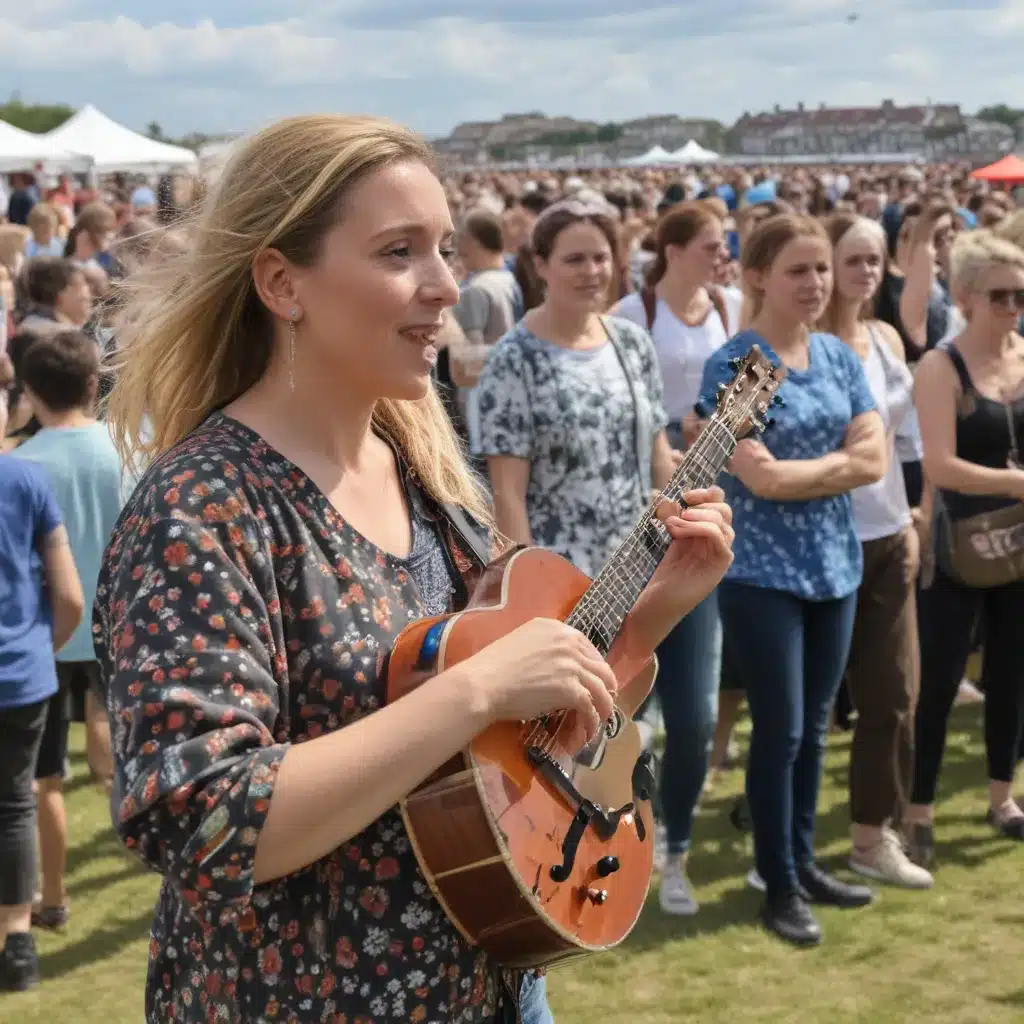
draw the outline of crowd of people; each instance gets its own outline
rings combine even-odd
[[[616,684],[588,638],[555,623],[534,622],[385,708],[383,658],[406,622],[462,606],[481,570],[466,523],[496,552],[514,544],[546,546],[595,576],[694,445],[740,359],[756,344],[786,375],[773,425],[739,440],[717,488],[697,492],[665,522],[691,579],[656,577],[649,587],[673,597],[644,604],[661,666],[641,723],[660,722],[658,900],[665,915],[699,913],[686,868],[700,797],[736,755],[731,734],[745,701],[751,720],[746,796],[732,816],[753,834],[755,858],[745,882],[764,893],[763,925],[794,946],[823,940],[812,906],[866,907],[877,883],[928,890],[943,847],[935,806],[948,722],[972,653],[980,650],[988,790],[978,810],[1006,841],[1024,841],[1024,811],[1012,793],[1024,732],[1024,649],[1013,631],[1024,615],[1024,216],[1011,192],[973,182],[966,167],[440,172],[420,139],[383,121],[343,118],[291,118],[245,143],[195,209],[175,211],[145,183],[114,182],[106,195],[62,185],[44,198],[29,178],[15,180],[0,237],[0,554],[6,584],[0,603],[0,991],[38,982],[33,929],[73,927],[63,872],[68,840],[63,800],[69,721],[85,722],[89,770],[110,795],[117,834],[164,878],[151,944],[147,1020],[309,1020],[550,1021],[543,974],[506,971],[464,940],[421,876],[396,803],[489,724],[576,706],[597,729]],[[850,883],[818,866],[813,838],[823,755],[830,727],[850,726]]]
[[[765,892],[764,923],[790,942],[815,943],[822,937],[807,903],[870,904],[872,890],[825,876],[814,864],[813,834],[822,752],[830,725],[852,719],[850,869],[871,881],[913,888],[932,887],[935,797],[950,710],[958,697],[978,698],[964,674],[970,654],[981,649],[989,780],[988,821],[1007,839],[1024,839],[1024,814],[1011,793],[1024,727],[1024,656],[1009,623],[1024,611],[1021,464],[1017,435],[1024,427],[1024,347],[1017,332],[1024,314],[1024,217],[1012,193],[975,182],[964,165],[927,167],[694,172],[470,173],[447,181],[448,200],[460,215],[464,283],[441,373],[452,386],[452,411],[492,487],[498,525],[513,540],[553,547],[593,574],[631,525],[648,479],[634,471],[633,424],[642,424],[655,485],[660,487],[715,405],[715,388],[729,379],[729,361],[757,343],[787,368],[786,408],[765,438],[741,440],[725,480],[736,521],[736,561],[718,590],[680,623],[659,650],[657,702],[665,732],[660,798],[665,845],[659,904],[667,914],[692,915],[699,909],[685,871],[693,818],[710,771],[728,761],[730,732],[745,697],[753,723],[747,772],[748,803],[732,816],[753,829],[756,860],[747,883]],[[959,567],[968,534],[1009,567],[980,583]],[[609,338],[639,353],[634,365],[617,357]]]

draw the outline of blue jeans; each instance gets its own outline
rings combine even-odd
[[[665,746],[661,763],[659,793],[661,812],[666,826],[669,855],[681,855],[689,849],[694,813],[706,778],[717,720],[717,705],[722,646],[722,630],[719,616],[717,596],[714,592],[681,621],[658,648],[659,671],[656,681],[656,691],[665,730]]]
[[[805,600],[785,592],[725,581],[719,588],[719,602],[730,659],[746,691],[753,725],[748,759],[747,786],[755,843],[757,868],[771,896],[797,890],[797,869],[814,863],[814,827],[823,758],[830,714],[847,662],[856,608],[857,592],[841,599],[817,602]]]
[[[554,1018],[547,1002],[546,989],[546,977],[527,974],[522,980],[520,992],[520,1016],[523,1024],[554,1024]]]

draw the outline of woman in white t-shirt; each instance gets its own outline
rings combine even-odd
[[[666,432],[673,447],[684,448],[694,440],[698,427],[694,410],[707,358],[727,341],[738,325],[739,304],[728,300],[712,285],[719,263],[727,257],[722,220],[712,205],[699,201],[674,206],[661,220],[656,231],[657,249],[643,290],[624,297],[612,312],[647,329],[652,335],[664,382],[664,406],[669,422]],[[716,723],[722,643],[716,596],[714,592],[681,621],[658,650],[660,667],[656,685],[666,736],[661,775],[660,802],[667,833],[667,857],[660,888],[660,904],[665,913],[689,917],[698,910],[685,870],[694,814],[705,781]]]

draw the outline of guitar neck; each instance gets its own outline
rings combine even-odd
[[[674,475],[655,501],[646,510],[629,536],[625,539],[593,582],[567,620],[568,624],[586,634],[602,654],[607,654],[619,633],[626,618],[650,580],[665,554],[671,541],[670,534],[655,514],[662,497],[679,503],[684,492],[711,486],[735,449],[736,439],[716,414],[695,442],[686,452]]]

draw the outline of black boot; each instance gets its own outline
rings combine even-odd
[[[8,934],[4,948],[0,955],[0,991],[23,991],[39,983],[39,966],[33,937],[30,932]]]
[[[797,868],[797,877],[805,898],[810,903],[833,906],[846,909],[858,908],[870,904],[874,898],[874,892],[866,886],[845,883],[832,876],[816,865]]]
[[[797,892],[787,892],[767,897],[761,912],[761,919],[766,928],[790,944],[801,947],[817,946],[822,938],[822,930],[804,899]]]

